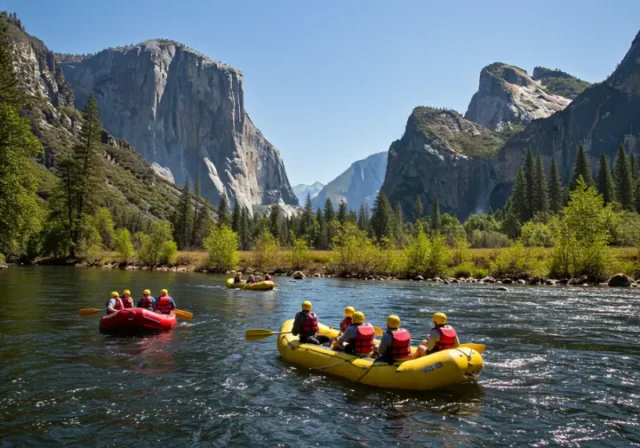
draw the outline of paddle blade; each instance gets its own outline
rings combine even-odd
[[[179,317],[186,320],[191,320],[193,316],[193,313],[186,311],[177,309],[173,309],[174,313]]]
[[[377,326],[374,326],[375,335],[377,336],[381,336],[384,335],[384,332],[382,328]]]
[[[249,341],[252,340],[256,340],[263,339],[265,338],[276,334],[276,332],[266,329],[250,329],[246,331],[245,335],[245,339]]]
[[[465,343],[464,344],[460,344],[460,347],[463,347],[470,348],[476,351],[481,354],[485,351],[486,347],[486,345],[485,344]]]
[[[80,309],[79,311],[79,315],[82,316],[89,316],[103,311],[102,309],[90,308],[86,309]]]

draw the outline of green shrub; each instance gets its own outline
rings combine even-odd
[[[366,232],[361,230],[355,225],[349,222],[343,224],[338,226],[336,235],[333,239],[333,249],[337,252],[336,261],[336,270],[339,275],[354,275],[361,276],[369,274],[375,271],[380,255],[380,251],[368,237]]]
[[[534,247],[551,247],[553,244],[553,233],[550,227],[544,223],[529,221],[522,226],[521,231],[521,240],[525,246]]]
[[[472,277],[474,273],[474,265],[470,261],[466,261],[453,267],[451,270],[451,276],[455,278],[464,277]]]
[[[166,221],[156,221],[152,224],[151,235],[142,234],[137,236],[141,241],[141,248],[138,254],[139,259],[144,263],[150,266],[155,266],[165,264],[170,265],[175,264],[177,251],[177,245],[172,238],[172,228],[170,223]]]
[[[446,272],[447,267],[451,259],[451,251],[447,243],[445,235],[434,235],[431,239],[431,251],[427,273],[429,277],[443,276]]]
[[[404,272],[407,276],[412,277],[416,275],[425,273],[429,267],[431,252],[431,244],[423,230],[422,226],[418,226],[418,233],[409,243],[404,252],[405,262]]]
[[[495,260],[490,263],[490,272],[492,276],[504,278],[506,277],[514,279],[523,278],[533,276],[544,275],[544,267],[540,260],[543,255],[538,248],[525,247],[521,242],[517,242],[510,247],[500,250]]]
[[[510,241],[507,235],[502,233],[490,230],[490,231],[473,230],[471,234],[471,248],[496,248],[507,247]]]
[[[278,242],[270,231],[264,231],[256,241],[253,253],[253,257],[254,267],[262,271],[270,271],[276,268],[278,264],[279,255],[278,255],[280,247]]]
[[[127,229],[120,229],[115,233],[114,242],[114,247],[119,257],[119,261],[122,263],[129,263],[134,255],[134,249],[130,233]]]
[[[111,214],[109,210],[101,206],[96,212],[93,219],[94,225],[101,237],[103,245],[106,249],[114,249],[114,239],[115,235],[114,228],[114,222]]]
[[[306,240],[302,238],[296,238],[293,232],[290,232],[290,238],[292,247],[289,256],[289,261],[293,269],[297,270],[301,270],[305,268],[308,264],[310,260],[310,254],[308,246]]]
[[[217,272],[225,272],[229,270],[235,269],[239,261],[238,251],[239,239],[238,235],[227,226],[212,226],[209,234],[203,241],[204,246],[208,253],[208,266],[210,270]]]
[[[0,264],[5,264],[6,262],[6,258],[4,254],[0,253]]]

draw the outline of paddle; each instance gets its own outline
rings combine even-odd
[[[292,331],[284,332],[276,332],[271,330],[265,329],[248,329],[245,334],[245,339],[249,341],[257,340],[266,338],[275,335],[284,334],[288,334]]]
[[[174,309],[173,312],[179,317],[186,320],[191,320],[193,316],[193,313],[187,311],[176,309]]]
[[[79,311],[79,315],[82,316],[88,316],[93,315],[100,312],[104,312],[105,309],[87,308],[89,309],[80,309]]]
[[[464,343],[459,345],[459,347],[471,348],[479,353],[483,353],[486,348],[486,345],[482,344],[468,343]],[[380,327],[375,326],[374,328],[376,336],[381,336],[384,334],[384,330]]]

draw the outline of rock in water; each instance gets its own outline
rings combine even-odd
[[[241,72],[234,68],[212,60],[178,43],[167,40],[149,40],[141,44],[104,50],[92,56],[65,61],[61,64],[65,77],[75,92],[77,107],[82,108],[91,92],[95,93],[105,128],[115,136],[127,139],[164,177],[172,178],[181,186],[188,179],[193,183],[197,177],[201,181],[201,193],[217,205],[224,191],[232,202],[237,202],[251,210],[251,205],[282,203],[296,206],[298,202],[290,185],[279,153],[254,125],[245,111]]]
[[[607,283],[609,287],[630,287],[633,282],[633,279],[632,279],[628,276],[622,273],[618,273],[611,277]]]
[[[296,271],[292,273],[292,278],[298,280],[305,279],[306,277],[304,273],[300,271]]]

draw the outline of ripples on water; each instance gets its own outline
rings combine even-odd
[[[640,320],[638,291],[589,288],[545,288],[513,287],[507,292],[498,292],[492,286],[310,280],[295,283],[284,277],[274,292],[253,292],[224,289],[221,278],[196,274],[157,273],[47,267],[11,268],[0,273],[4,308],[0,316],[0,446],[40,446],[47,444],[86,446],[228,446],[379,446],[383,445],[506,446],[640,446],[639,400]],[[478,383],[433,392],[415,393],[380,390],[293,368],[279,359],[274,338],[248,344],[242,337],[247,328],[278,329],[283,320],[293,317],[303,299],[310,299],[323,322],[337,326],[345,304],[363,310],[374,324],[382,325],[387,314],[399,314],[414,337],[426,336],[433,311],[445,311],[464,341],[486,343],[485,370]],[[115,337],[97,333],[98,317],[79,318],[77,309],[102,306],[110,290],[127,288],[138,291],[148,287],[155,291],[167,286],[181,308],[195,312],[192,322],[181,322],[175,331],[150,337]]]

